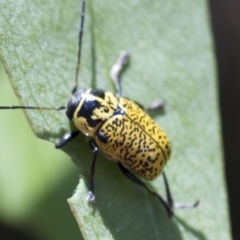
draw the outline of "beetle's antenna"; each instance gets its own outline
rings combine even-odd
[[[79,36],[78,45],[77,62],[76,68],[75,81],[75,85],[72,91],[73,94],[77,91],[78,87],[78,78],[80,70],[81,51],[82,41],[84,25],[85,13],[85,0],[82,0],[81,9],[81,14],[80,25]]]
[[[81,7],[81,12],[80,27],[78,43],[77,63],[76,67],[75,84],[75,85],[72,91],[73,94],[77,91],[78,87],[78,78],[80,70],[81,51],[82,40],[83,34],[85,14],[85,0],[82,0]],[[44,107],[26,106],[0,106],[0,109],[26,109],[45,110],[62,110],[67,108],[63,106],[57,107]]]
[[[0,106],[0,109],[6,109],[4,110],[11,109],[27,109],[42,110],[63,110],[67,108],[63,106],[55,107],[43,107],[27,106]]]

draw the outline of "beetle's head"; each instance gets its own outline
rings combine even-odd
[[[73,119],[73,116],[76,110],[84,95],[86,91],[87,90],[83,88],[78,90],[77,90],[75,94],[73,96],[68,103],[66,113],[67,117],[71,120]]]

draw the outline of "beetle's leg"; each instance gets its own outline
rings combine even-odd
[[[120,163],[118,163],[119,167],[125,176],[137,184],[141,186],[147,190],[150,193],[158,198],[165,208],[167,212],[169,217],[172,217],[174,214],[172,206],[172,204],[170,204],[163,199],[159,194],[151,190],[146,186],[144,182],[143,182],[127,169]]]
[[[96,144],[92,138],[90,141],[90,146],[92,151],[94,155],[93,160],[91,165],[90,176],[90,180],[89,191],[87,195],[87,198],[86,198],[88,202],[94,202],[95,198],[94,191],[94,176],[96,160],[98,155],[98,148]]]
[[[144,109],[146,112],[154,110],[160,110],[164,108],[165,104],[163,101],[159,100],[156,100],[149,105],[149,106],[144,108]]]
[[[118,97],[122,96],[122,92],[120,76],[121,72],[123,68],[129,61],[130,55],[126,51],[122,51],[119,56],[116,62],[112,67],[110,72],[110,76],[114,83],[116,88],[117,94]],[[148,111],[162,109],[164,106],[165,105],[163,101],[159,100],[156,100],[147,107],[145,108],[140,104],[136,102],[135,102],[136,104],[147,112]]]
[[[122,51],[119,56],[118,60],[116,62],[112,67],[110,72],[110,76],[114,83],[116,87],[117,92],[117,96],[120,97],[122,94],[121,83],[120,78],[120,74],[125,64],[126,65],[128,63],[130,55],[125,51]]]
[[[78,136],[79,132],[80,131],[74,131],[76,132],[65,133],[64,135],[60,140],[55,146],[57,148],[61,148],[66,144]]]
[[[169,205],[171,209],[178,208],[193,208],[197,207],[200,203],[200,200],[198,200],[194,203],[192,204],[178,203],[174,203],[170,189],[167,179],[165,172],[161,173],[163,174],[164,183],[166,191],[167,201],[168,207]]]
[[[135,101],[133,102],[146,112],[158,110],[160,110],[164,108],[165,104],[163,101],[159,100],[155,100],[155,101],[151,103],[148,107],[145,107],[141,104]]]
[[[165,172],[162,172],[164,181],[165,189],[167,198],[167,202],[170,207],[173,208],[174,204],[174,203],[170,189],[167,179],[166,174],[165,176]]]

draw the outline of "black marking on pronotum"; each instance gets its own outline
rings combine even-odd
[[[82,105],[82,106],[78,112],[77,115],[77,117],[81,117],[86,118],[87,121],[89,126],[92,127],[94,127],[98,125],[102,120],[103,119],[92,119],[93,111],[96,109],[101,107],[101,104],[95,99],[89,99],[91,100],[86,99]]]
[[[95,89],[91,90],[90,94],[91,94],[100,98],[105,99],[105,91],[98,89]]]

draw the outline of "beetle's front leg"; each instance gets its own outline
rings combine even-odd
[[[124,66],[128,63],[130,56],[126,51],[122,51],[119,56],[119,57],[116,62],[112,67],[110,72],[110,76],[114,83],[116,87],[118,97],[122,96],[121,82],[120,77],[121,72]]]
[[[94,177],[95,167],[96,161],[98,154],[99,151],[97,146],[94,140],[92,138],[90,141],[90,147],[94,155],[93,160],[91,165],[90,176],[89,191],[87,195],[86,200],[89,202],[93,202],[95,201],[94,188]]]
[[[80,131],[74,131],[76,132],[65,133],[64,135],[60,140],[55,146],[57,149],[61,148],[69,142],[71,141],[78,136],[79,132]]]

